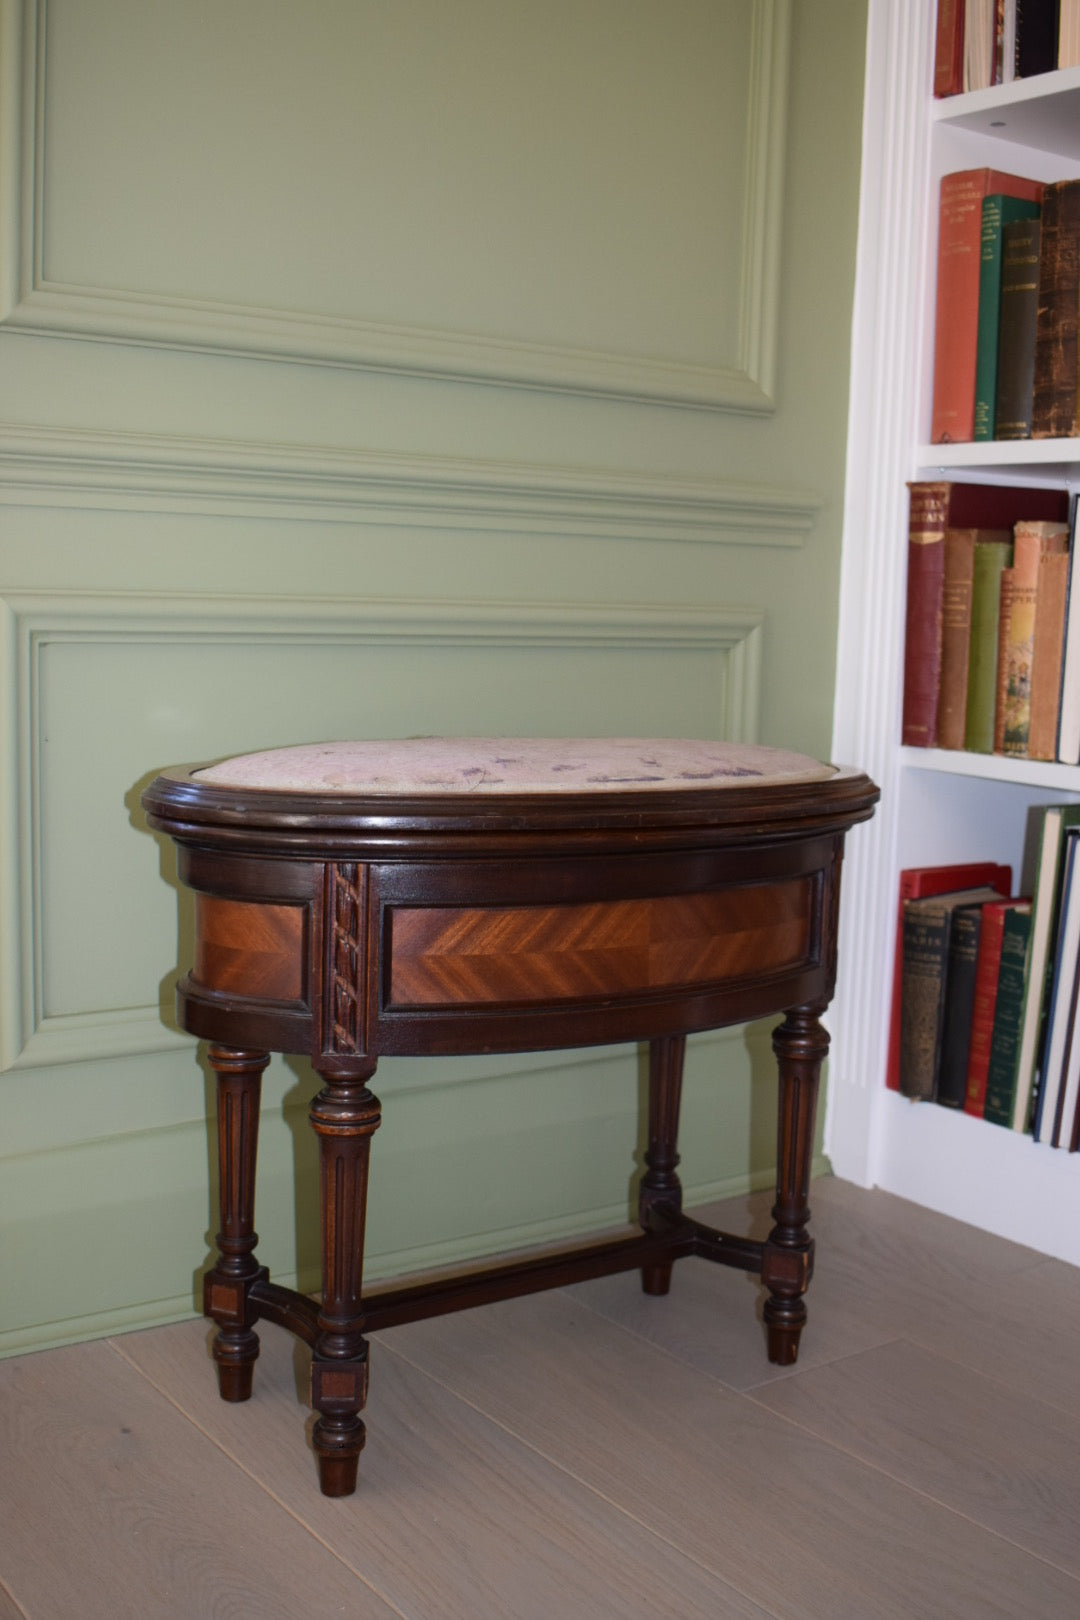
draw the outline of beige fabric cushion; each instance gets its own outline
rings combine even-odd
[[[229,787],[372,795],[561,793],[638,791],[732,787],[746,784],[825,781],[835,774],[835,768],[800,754],[756,745],[677,739],[579,739],[435,738],[341,741],[280,748],[231,758],[195,773],[195,781]]]

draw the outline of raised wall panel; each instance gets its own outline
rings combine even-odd
[[[503,0],[398,0],[349,6],[202,0],[149,8],[139,0],[6,0],[0,53],[23,66],[3,73],[1,123],[19,142],[4,158],[3,213],[18,228],[3,272],[9,324],[28,330],[169,344],[761,411],[773,408],[790,0],[552,0],[543,6],[507,6]]]
[[[137,794],[157,769],[175,763],[321,737],[433,734],[694,734],[751,741],[756,734],[762,614],[592,608],[581,605],[373,603],[358,599],[103,598],[58,594],[8,597],[5,619],[6,660],[13,672],[3,713],[4,752],[15,758],[20,791],[2,828],[4,885],[2,933],[11,970],[5,977],[4,1063],[52,1064],[175,1044],[160,1006],[177,959],[177,901],[169,857],[143,831]],[[98,949],[102,918],[124,921],[109,952]]]

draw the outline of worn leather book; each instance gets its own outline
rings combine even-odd
[[[1031,698],[1038,591],[1041,577],[1040,558],[1047,554],[1066,551],[1068,532],[1064,524],[1025,520],[1014,526],[1014,560],[1012,568],[1003,572],[1003,581],[1011,573],[1011,601],[1005,659],[1004,727],[1002,753],[1016,757],[1028,757],[1031,713]]]
[[[1080,298],[1080,179],[1049,184],[1044,191],[1042,222],[1042,254],[1040,267],[1034,370],[1032,437],[1070,437],[1080,431],[1078,396],[1078,305]]]
[[[991,440],[994,436],[997,390],[1002,274],[1002,231],[1005,223],[1038,218],[1040,205],[1029,201],[993,193],[983,199],[977,334],[974,422],[975,441]]]
[[[1014,898],[986,901],[982,908],[975,976],[968,1058],[963,1107],[964,1111],[979,1119],[983,1118],[997,998],[1000,963],[1006,914],[1009,909],[1021,904],[1030,908],[1030,901]]]
[[[978,952],[981,932],[983,902],[958,907],[952,912],[949,932],[944,1011],[936,1099],[940,1106],[962,1108],[964,1103],[973,1020]]]
[[[1011,867],[991,862],[903,869],[900,874],[890,1010],[889,1043],[887,1051],[886,1085],[889,1090],[899,1090],[900,1032],[903,957],[904,908],[907,901],[962,889],[989,886],[998,896],[1008,896],[1011,886]]]
[[[990,1122],[1012,1127],[1018,1081],[1018,1050],[1025,1000],[1025,990],[1032,918],[1030,907],[1018,906],[1007,911],[1004,925],[993,1030],[983,1117]]]
[[[1067,592],[1070,558],[1066,552],[1047,552],[1040,556],[1036,603],[1031,679],[1028,758],[1053,761],[1057,756],[1058,720],[1060,710]]]
[[[1058,0],[1016,0],[1016,78],[1026,78],[1053,71],[1056,67],[1059,12]]]
[[[1074,503],[1072,537],[1070,547],[1070,581],[1067,594],[1057,756],[1058,761],[1069,764],[1080,764],[1080,576],[1076,569],[1076,530],[1079,507]]]
[[[900,1030],[900,1093],[913,1100],[934,1100],[937,1095],[943,1047],[944,1020],[948,981],[949,945],[953,915],[957,908],[995,898],[995,889],[984,887],[908,901],[904,904],[903,931],[903,965]]]
[[[935,97],[945,97],[959,93],[963,86],[962,70],[963,64],[964,0],[938,0],[935,43],[934,92]]]
[[[942,647],[945,532],[950,528],[1009,529],[1022,517],[1064,519],[1069,499],[1065,491],[1043,488],[926,481],[909,484],[909,526],[902,727],[902,743],[927,748],[937,746]]]
[[[1002,259],[994,433],[996,439],[1013,440],[1031,438],[1033,406],[1038,303],[1041,223],[1038,218],[1011,221],[1002,227]]]
[[[937,724],[937,746],[946,749],[960,749],[964,746],[967,700],[975,548],[979,531],[974,529],[948,529],[945,535],[943,555],[941,668]]]
[[[964,748],[969,751],[992,753],[994,745],[994,724],[997,684],[998,637],[1002,570],[1011,564],[1013,551],[1011,534],[1007,531],[976,531],[978,538],[974,551],[969,660]]]
[[[1043,188],[1039,182],[988,168],[955,172],[943,178],[940,187],[931,441],[935,443],[970,441],[974,436],[974,411],[983,198],[999,193],[1039,203]]]

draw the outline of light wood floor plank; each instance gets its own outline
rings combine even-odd
[[[766,1620],[766,1613],[717,1576],[640,1527],[632,1517],[564,1474],[377,1342],[372,1349],[372,1399],[357,1495],[331,1502],[319,1495],[313,1457],[304,1443],[307,1390],[298,1391],[297,1366],[304,1358],[287,1334],[269,1325],[260,1329],[262,1345],[252,1401],[236,1407],[219,1402],[203,1323],[126,1336],[118,1345],[126,1357],[181,1405],[195,1423],[215,1434],[228,1451],[286,1501],[308,1528],[415,1620],[548,1620],[621,1620],[634,1615],[698,1617],[707,1620]]]
[[[293,1620],[307,1611],[312,1590],[320,1591],[320,1611],[379,1620],[393,1620],[394,1613],[102,1342],[0,1362],[0,1576],[29,1620],[255,1620]]]
[[[1080,1611],[1080,1587],[1071,1578],[831,1446],[687,1368],[561,1295],[515,1301],[441,1321],[412,1324],[386,1335],[386,1347],[421,1367],[573,1474],[635,1512],[679,1545],[698,1549],[719,1573],[787,1620],[848,1616],[975,1620],[1058,1619]],[[374,1377],[370,1418],[378,1420]]]
[[[782,1384],[763,1387],[757,1398],[772,1409],[1080,1579],[1080,1420],[1047,1413],[1034,1392],[1023,1395],[908,1342],[900,1341],[809,1371]],[[1080,1584],[1075,1603],[1080,1614]]]

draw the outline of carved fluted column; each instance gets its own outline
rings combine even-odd
[[[817,1097],[821,1065],[829,1049],[829,1036],[818,1019],[826,1004],[822,1003],[792,1010],[772,1035],[779,1068],[779,1101],[777,1195],[772,1214],[775,1224],[765,1244],[761,1275],[770,1293],[764,1308],[770,1360],[783,1366],[796,1362],[800,1336],[808,1314],[803,1297],[812,1274],[814,1245],[806,1231]]]
[[[323,1072],[324,1087],[313,1101],[310,1116],[320,1147],[322,1238],[322,1299],[311,1371],[311,1400],[319,1414],[312,1440],[319,1459],[321,1488],[325,1495],[348,1495],[355,1489],[358,1458],[366,1436],[359,1414],[367,1400],[368,1346],[362,1335],[361,1297],[370,1139],[380,1123],[380,1102],[366,1087],[377,1066],[371,1062],[357,1066],[354,1075]]]
[[[216,1239],[219,1252],[217,1263],[204,1279],[204,1313],[216,1322],[219,1330],[213,1346],[222,1398],[235,1403],[251,1398],[254,1364],[259,1352],[259,1338],[252,1328],[256,1314],[249,1306],[250,1285],[263,1273],[253,1255],[258,1239],[254,1227],[255,1181],[262,1074],[269,1062],[269,1053],[211,1045],[207,1056],[217,1078],[220,1229]]]

